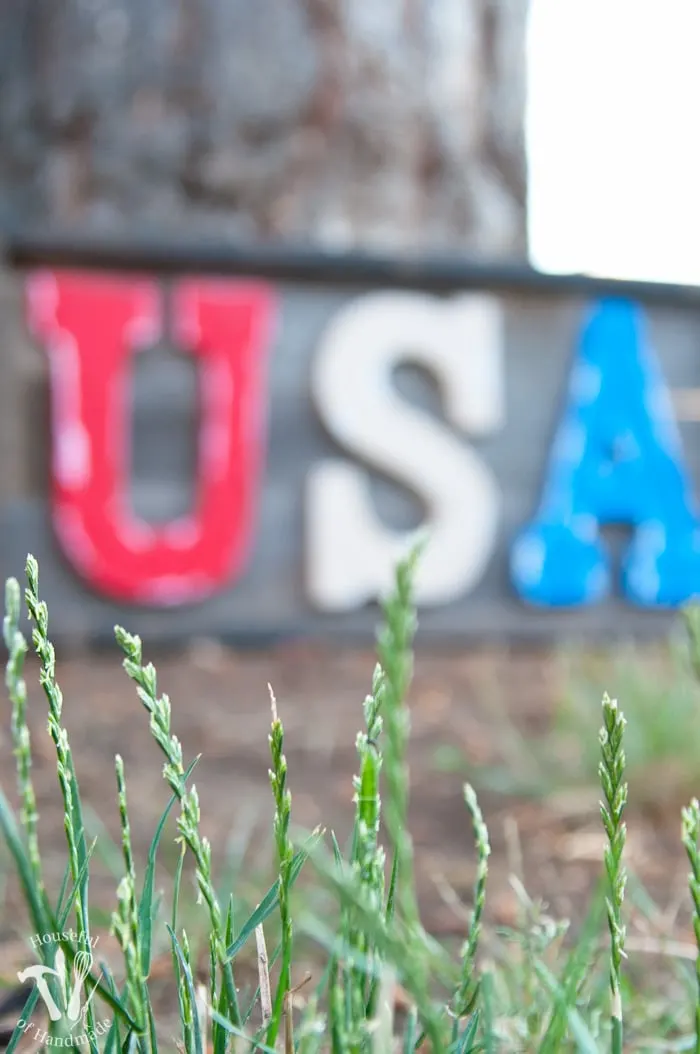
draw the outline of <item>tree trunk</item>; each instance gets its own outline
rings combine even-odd
[[[362,246],[397,250],[455,248],[492,257],[524,256],[526,179],[523,130],[526,0],[62,0],[5,0],[0,16],[0,220],[73,226],[84,231],[138,231],[145,226],[245,238],[307,240],[335,247]]]

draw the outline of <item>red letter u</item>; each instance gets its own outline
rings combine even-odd
[[[166,606],[204,599],[242,573],[252,541],[256,499],[264,459],[266,362],[271,333],[273,298],[270,288],[258,282],[180,280],[174,291],[174,331],[180,347],[197,357],[200,397],[198,468],[195,507],[190,514],[157,527],[135,517],[129,502],[130,433],[129,378],[132,355],[155,343],[163,329],[163,310],[159,285],[152,279],[131,279],[74,272],[39,272],[28,280],[29,323],[48,351],[52,414],[52,519],[59,542],[75,569],[100,593],[121,601]]]

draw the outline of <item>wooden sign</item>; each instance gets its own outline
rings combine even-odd
[[[267,265],[238,259],[163,276],[163,268],[115,267],[54,266],[47,249],[47,265],[26,267],[21,276],[25,326],[46,357],[51,409],[49,493],[0,504],[0,572],[18,574],[28,549],[38,555],[55,631],[71,640],[108,637],[116,620],[153,639],[211,635],[237,640],[306,635],[368,636],[376,625],[376,600],[389,585],[395,561],[421,533],[427,540],[416,588],[424,634],[441,640],[664,631],[671,612],[700,591],[700,454],[695,423],[700,383],[700,297],[686,291],[519,274],[459,273],[421,284],[397,264],[390,281],[362,280],[339,259],[323,279],[313,268]],[[184,391],[162,395],[156,375],[146,390],[134,388],[135,365],[165,341],[181,352],[196,368],[196,400]],[[197,422],[192,473],[177,438],[196,412]],[[145,404],[146,424],[132,450],[133,416]]]

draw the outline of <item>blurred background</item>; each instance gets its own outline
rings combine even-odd
[[[700,72],[696,57],[700,10],[695,0],[237,0],[5,0],[0,9],[0,231],[55,230],[103,239],[161,235],[271,245],[310,243],[325,249],[451,254],[472,260],[531,263],[540,270],[692,284],[700,281],[699,157],[694,141]],[[459,934],[464,926],[452,893],[469,898],[475,863],[460,787],[466,777],[477,785],[493,837],[491,923],[510,924],[519,906],[508,876],[514,870],[556,915],[576,916],[597,873],[601,849],[596,806],[596,736],[601,691],[619,696],[630,721],[631,801],[630,863],[659,903],[670,932],[685,874],[677,837],[677,809],[700,785],[698,694],[682,644],[655,643],[604,652],[558,645],[523,648],[504,641],[424,647],[419,636],[412,710],[412,828],[417,844],[420,893],[428,924],[437,934]],[[244,861],[251,875],[268,865],[268,848],[259,833],[272,814],[267,785],[268,680],[275,689],[285,730],[296,821],[348,830],[355,737],[373,666],[371,649],[321,638],[242,650],[198,635],[156,652],[162,688],[173,696],[174,726],[189,758],[202,751],[198,780],[205,829],[235,869]],[[67,722],[94,830],[117,833],[108,771],[115,750],[123,755],[132,784],[135,836],[143,852],[165,800],[159,757],[115,650],[97,654],[69,647],[59,655]],[[47,408],[45,390],[31,381],[46,374],[43,353],[28,344],[13,271],[0,268],[0,311],[7,314],[1,364],[29,390],[19,431],[10,412],[17,388],[0,377],[0,486],[4,499],[47,484]],[[39,690],[31,685],[41,819],[60,872],[62,827],[53,790],[55,773]],[[108,850],[103,850],[105,903],[114,890]]]
[[[0,127],[3,147],[0,168],[3,225],[58,223],[107,233],[147,225],[251,238],[301,238],[332,245],[449,247],[490,257],[529,257],[540,268],[693,282],[697,161],[690,133],[697,77],[692,49],[699,14],[692,0],[605,3],[601,0],[440,0],[376,5],[312,0],[248,5],[184,0],[136,5],[95,0],[52,7],[14,0],[2,6]]]

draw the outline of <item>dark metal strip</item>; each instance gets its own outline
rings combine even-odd
[[[200,240],[176,241],[160,236],[120,239],[75,234],[27,231],[5,234],[2,246],[7,263],[16,267],[62,267],[157,273],[172,275],[185,273],[254,276],[271,280],[323,285],[388,287],[437,292],[476,289],[545,295],[616,296],[691,308],[700,307],[700,286],[609,279],[579,274],[546,274],[524,264],[476,262],[465,257],[422,254],[411,257],[393,257],[370,253],[322,251],[311,246],[260,245]]]

